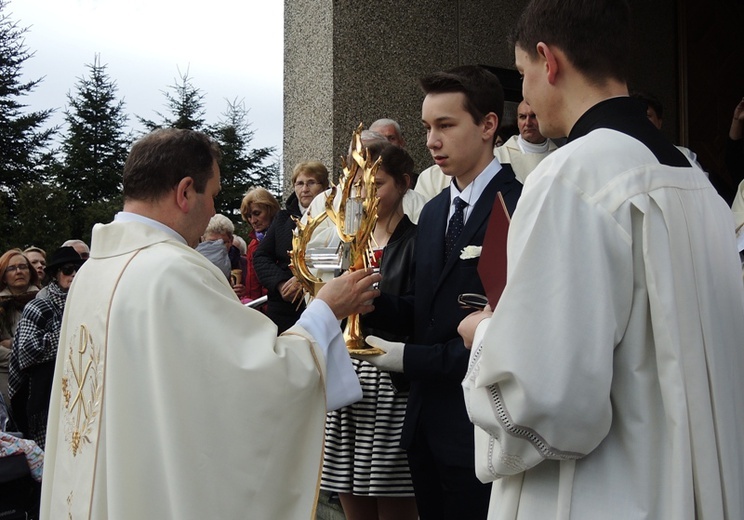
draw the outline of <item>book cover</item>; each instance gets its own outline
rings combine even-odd
[[[481,254],[477,269],[491,309],[495,308],[506,284],[507,272],[507,238],[510,221],[510,216],[505,204],[502,194],[498,192],[492,208],[482,246]]]

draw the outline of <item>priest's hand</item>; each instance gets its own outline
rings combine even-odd
[[[339,320],[353,314],[364,314],[374,310],[373,300],[380,295],[380,291],[373,286],[381,280],[381,276],[372,269],[362,269],[344,274],[326,283],[321,289],[316,296],[330,307]]]
[[[489,306],[487,304],[482,311],[473,312],[463,319],[460,323],[457,330],[460,335],[463,339],[465,347],[469,349],[472,347],[475,333],[478,326],[482,320],[490,318],[493,314]]]
[[[365,338],[367,344],[385,351],[383,354],[369,355],[352,354],[351,357],[361,360],[366,361],[373,365],[380,370],[391,372],[403,372],[403,358],[405,347],[405,343],[395,342],[390,342],[378,337],[370,335]]]

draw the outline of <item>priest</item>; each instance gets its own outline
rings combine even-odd
[[[319,484],[325,412],[361,398],[361,391],[343,340],[338,320],[354,312],[369,312],[379,276],[362,270],[336,279],[326,285],[295,326],[277,338],[275,325],[262,314],[240,304],[223,273],[194,249],[214,212],[214,200],[220,190],[219,149],[205,134],[189,130],[165,129],[146,135],[134,144],[123,171],[124,207],[111,224],[94,226],[90,257],[72,284],[63,321],[51,399],[40,518],[132,519],[137,518],[190,519],[229,518],[313,519]]]

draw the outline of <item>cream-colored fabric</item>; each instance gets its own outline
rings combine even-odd
[[[323,351],[302,327],[296,326],[277,339],[275,326],[263,314],[240,305],[223,274],[203,256],[159,230],[137,222],[117,223],[94,227],[91,256],[76,277],[67,301],[51,401],[42,497],[42,519],[204,519],[208,518],[313,519],[322,460],[322,443],[326,408],[324,393],[325,361]]]
[[[690,161],[692,165],[698,167],[708,178],[708,172],[704,170],[702,166],[697,159],[697,155],[693,151],[688,148],[681,146],[676,146],[677,149],[684,154],[686,158]]]
[[[506,163],[510,163],[517,179],[524,184],[527,177],[537,166],[537,165],[551,153],[557,149],[556,145],[550,140],[548,140],[549,144],[547,152],[541,153],[524,153],[519,146],[517,134],[506,141],[502,146],[494,148],[494,155],[502,164]]]
[[[735,198],[732,205],[732,211],[734,212],[735,224],[737,231],[744,226],[744,180],[739,185]]]
[[[424,170],[418,175],[414,191],[424,197],[426,201],[431,200],[443,190],[448,187],[451,181],[452,177],[445,175],[439,166],[436,164]]]
[[[494,481],[489,519],[662,519],[693,520],[744,518],[744,457],[741,445],[744,433],[744,297],[738,256],[735,250],[732,214],[699,169],[661,167],[646,146],[621,133],[601,128],[555,151],[529,176],[512,220],[508,240],[508,283],[492,317],[478,326],[470,366],[463,385],[468,412],[476,427],[476,473],[483,482]]]
[[[744,180],[739,185],[735,198],[732,205],[732,209],[735,221],[737,241],[737,246],[740,252],[740,256],[744,254]],[[744,256],[742,256],[742,278],[744,283]]]

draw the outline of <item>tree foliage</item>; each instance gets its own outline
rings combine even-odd
[[[117,85],[109,77],[106,71],[107,66],[100,63],[100,59],[97,55],[92,64],[87,64],[89,75],[78,78],[75,94],[67,93],[68,105],[65,114],[67,129],[62,141],[63,165],[58,177],[59,185],[66,190],[72,237],[88,241],[93,223],[110,221],[121,204],[121,186],[123,165],[126,159],[131,138],[125,129],[128,118],[124,111],[124,101],[117,99]]]
[[[276,193],[278,182],[278,161],[271,162],[275,149],[271,147],[250,149],[250,144],[254,135],[248,120],[248,112],[243,101],[235,101],[229,103],[221,121],[209,129],[210,135],[219,143],[222,153],[222,160],[220,165],[221,179],[221,191],[215,201],[216,211],[230,217],[236,224],[240,224],[239,208],[244,194],[250,187],[263,187]]]
[[[89,243],[92,225],[97,222],[108,222],[122,206],[121,176],[132,137],[123,100],[117,97],[117,87],[97,55],[67,95],[67,105],[64,111],[65,127],[56,150],[52,140],[60,131],[48,122],[55,109],[32,110],[22,100],[43,80],[22,80],[23,63],[34,55],[25,45],[24,35],[29,29],[21,27],[7,14],[8,0],[0,0],[0,252],[13,247],[39,246],[51,252],[68,238],[80,238]],[[205,93],[194,85],[188,71],[184,75],[179,72],[178,79],[164,90],[167,111],[163,114],[156,111],[158,122],[136,117],[147,131],[170,127],[208,132],[221,146],[224,155],[221,167],[223,189],[216,203],[218,212],[228,215],[240,227],[239,207],[243,195],[250,187],[263,186],[276,195],[281,193],[280,167],[273,147],[251,149],[250,145],[254,135],[247,117],[248,113],[243,102],[229,102],[222,119],[215,124],[206,124]]]
[[[15,232],[19,191],[25,186],[43,176],[42,168],[45,148],[56,129],[43,127],[54,110],[27,111],[28,106],[22,102],[22,98],[30,93],[42,80],[21,81],[23,63],[34,55],[25,46],[24,35],[28,29],[19,26],[6,12],[8,1],[0,0],[0,200],[0,234],[6,241]]]
[[[7,246],[25,248],[31,245],[39,247],[50,253],[60,246],[62,242],[72,236],[71,220],[68,210],[67,192],[63,189],[46,183],[34,182],[23,187],[19,192],[19,210],[17,219],[22,225],[17,228],[13,238],[14,242]]]
[[[187,70],[185,74],[180,74],[174,85],[168,87],[173,93],[167,91],[161,91],[166,98],[166,106],[169,111],[169,115],[165,115],[159,112],[155,112],[161,119],[160,123],[138,117],[141,124],[149,131],[161,128],[174,128],[196,130],[202,131],[205,127],[205,118],[204,99],[205,95],[201,90],[194,86]]]

